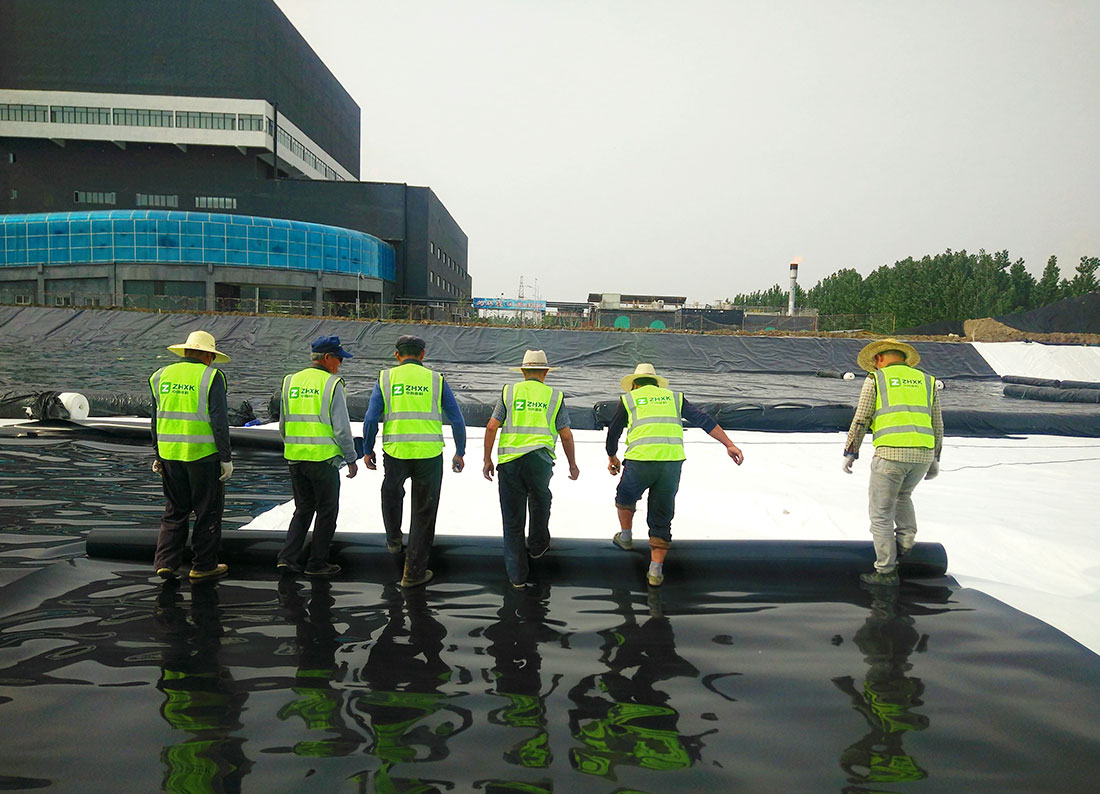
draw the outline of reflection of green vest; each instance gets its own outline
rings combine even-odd
[[[280,429],[284,443],[284,458],[291,461],[325,461],[343,454],[336,441],[331,416],[331,403],[336,386],[344,381],[338,376],[318,367],[311,367],[285,377],[283,382],[280,421]]]
[[[873,372],[877,388],[875,407],[871,425],[874,447],[883,446],[933,449],[935,445],[931,416],[931,409],[935,385],[935,379],[914,368],[899,364],[893,364]]]
[[[424,459],[441,455],[444,445],[442,431],[442,376],[419,364],[404,364],[380,372],[379,385],[384,400],[383,425],[383,450],[392,457],[404,459]]]
[[[563,393],[535,379],[529,379],[522,382],[505,386],[502,392],[502,397],[507,413],[500,437],[498,451],[498,464],[504,464],[532,451],[545,448],[554,459],[557,435],[555,427],[557,414],[563,401]]]
[[[647,384],[622,395],[622,401],[628,412],[625,459],[651,461],[680,461],[685,459],[683,443],[682,408],[683,394]]]
[[[214,377],[220,373],[218,369],[198,363],[179,362],[160,369],[149,378],[156,406],[156,427],[158,455],[162,460],[195,461],[217,452],[209,412],[209,390]]]

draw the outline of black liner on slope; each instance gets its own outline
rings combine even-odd
[[[1100,403],[1100,390],[1081,388],[1061,388],[1049,386],[1027,385],[1008,383],[1004,386],[1004,396],[1009,398],[1064,403]]]

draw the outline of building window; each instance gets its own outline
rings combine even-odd
[[[71,296],[55,296],[55,306],[71,306],[72,304]]]
[[[49,122],[49,108],[45,105],[21,104],[0,104],[0,121],[31,122]]]
[[[74,191],[74,203],[101,204],[112,205],[116,205],[116,192],[111,192]]]
[[[118,125],[145,127],[173,127],[173,112],[168,110],[128,109],[124,108],[114,108],[113,113],[113,124]]]
[[[434,242],[430,242],[430,252],[433,256],[435,253],[435,247]]]
[[[238,114],[237,118],[238,122],[238,129],[242,131],[264,131],[264,116],[256,114]]]
[[[136,194],[136,206],[141,207],[159,207],[178,208],[179,204],[179,199],[178,195],[142,194]]]
[[[97,297],[86,296],[84,300],[84,305],[87,306],[99,307],[101,304],[101,299]]]
[[[180,128],[203,129],[236,130],[236,114],[183,111],[177,111],[175,115],[176,126]]]
[[[15,303],[18,305],[31,305],[31,297],[28,295],[15,295]]]
[[[10,198],[13,200],[17,199],[18,196],[17,189],[12,188],[10,192]]]
[[[237,199],[230,197],[206,196],[197,196],[195,199],[195,207],[201,209],[237,209]]]
[[[99,107],[59,106],[50,106],[50,121],[54,123],[81,124],[111,124],[111,113],[109,108]]]

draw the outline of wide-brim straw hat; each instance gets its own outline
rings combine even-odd
[[[859,367],[868,372],[874,372],[876,368],[874,359],[877,354],[890,350],[896,350],[904,354],[906,366],[916,366],[920,360],[920,355],[913,346],[892,338],[885,338],[868,344],[858,353],[857,362]]]
[[[523,360],[520,366],[509,368],[513,371],[520,372],[524,370],[538,370],[553,371],[561,368],[549,366],[545,352],[542,350],[533,350],[529,349],[525,351]]]
[[[216,349],[214,337],[206,331],[191,331],[185,343],[168,346],[168,350],[182,357],[187,350],[193,350],[214,353],[214,363],[225,363],[230,361],[230,357]]]
[[[669,384],[669,379],[658,375],[652,365],[648,363],[641,363],[636,366],[634,373],[626,376],[621,379],[620,384],[623,391],[627,392],[631,390],[635,381],[639,378],[645,377],[655,379],[659,388],[666,388]]]

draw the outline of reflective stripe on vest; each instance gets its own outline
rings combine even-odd
[[[154,396],[156,411],[157,450],[160,458],[166,460],[189,461],[199,460],[217,452],[209,412],[209,392],[213,379],[219,372],[213,366],[181,362],[159,369],[150,378],[150,385]]]
[[[394,457],[404,459],[418,459],[431,458],[441,454],[443,449],[442,419],[442,399],[443,379],[441,375],[419,364],[405,364],[381,371],[378,384],[384,400],[383,425],[383,451]]]
[[[503,464],[536,450],[545,448],[554,459],[557,437],[556,418],[564,397],[561,391],[548,386],[536,379],[531,379],[505,386],[501,395],[506,409],[506,419],[501,430],[498,451],[498,464]]]
[[[335,457],[342,457],[342,451],[336,442],[331,415],[332,400],[337,385],[343,382],[339,376],[317,367],[311,367],[284,377],[281,399],[280,430],[284,444],[284,459],[296,461],[325,461]]]
[[[931,416],[931,406],[934,394],[935,379],[914,368],[898,364],[874,371],[877,395],[871,424],[874,446],[883,446],[932,449],[935,445]]]
[[[683,394],[654,386],[642,386],[623,395],[622,400],[628,414],[625,460],[677,461],[686,459],[683,444],[682,408]]]

